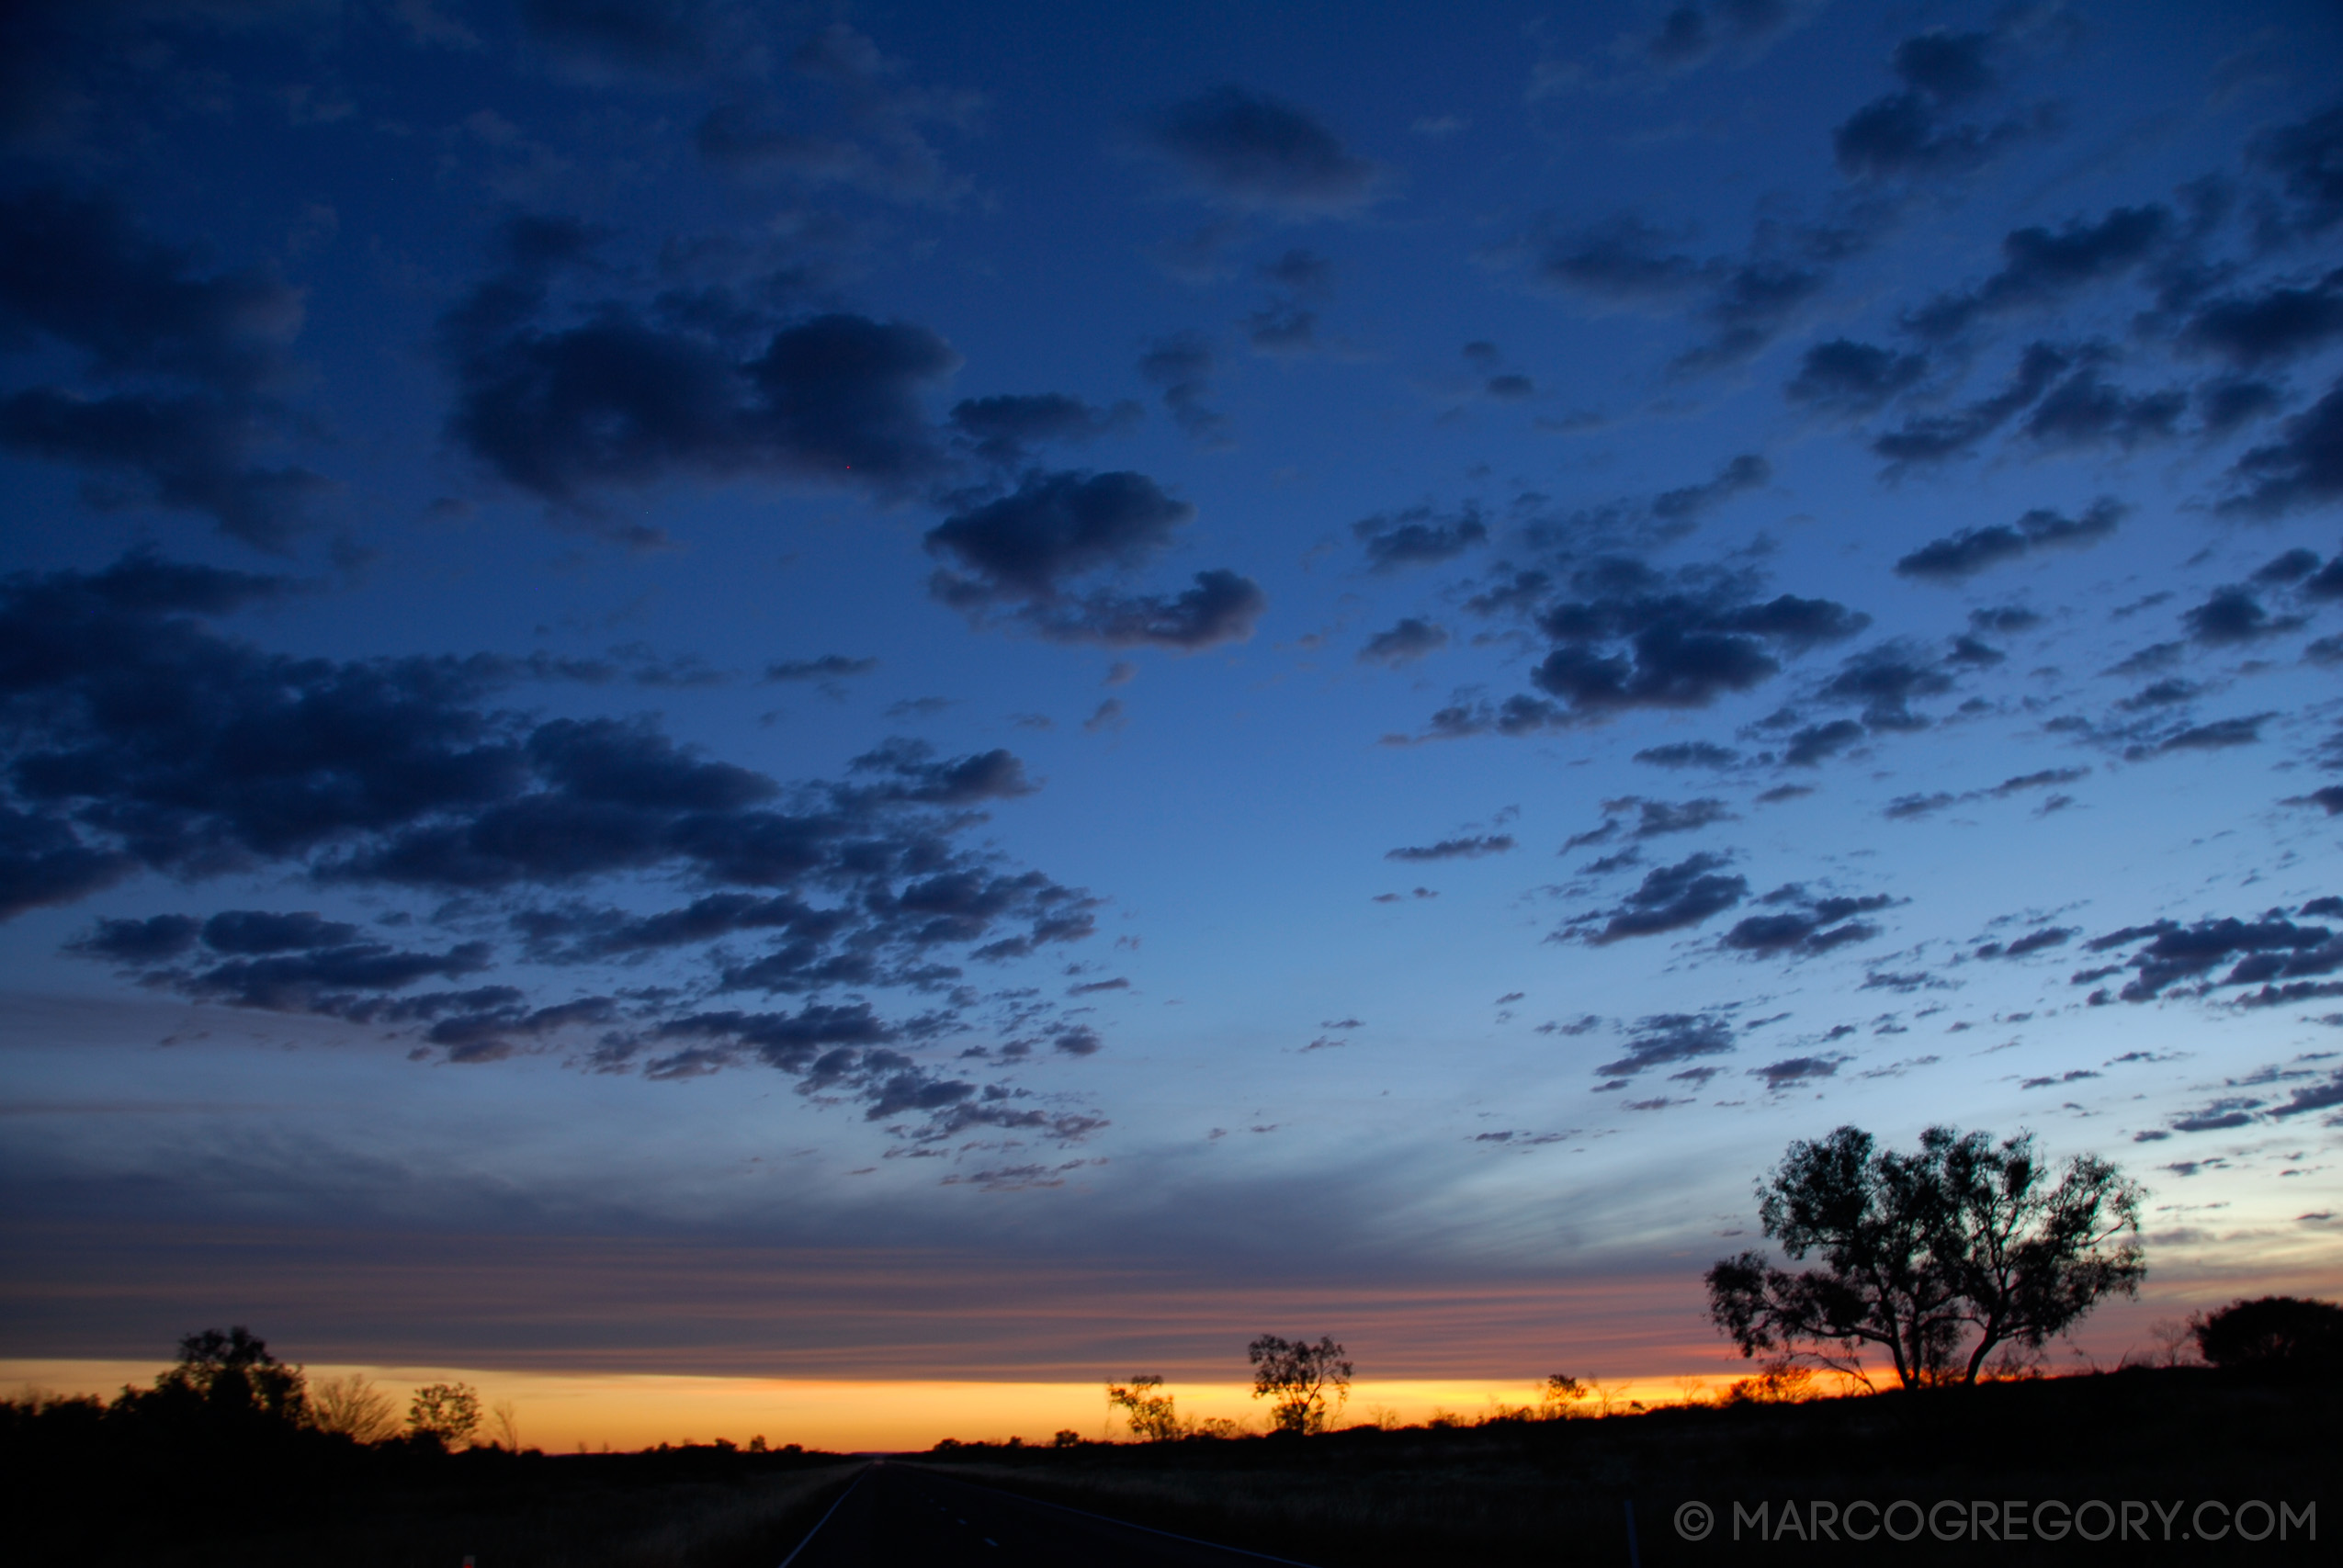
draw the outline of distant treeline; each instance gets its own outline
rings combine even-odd
[[[433,1384],[415,1390],[403,1423],[393,1417],[387,1397],[352,1378],[311,1385],[300,1368],[283,1363],[241,1326],[187,1336],[177,1361],[146,1387],[128,1386],[111,1399],[33,1393],[0,1402],[0,1472],[12,1497],[11,1557],[34,1563],[163,1565],[457,1562],[470,1555],[500,1568],[526,1565],[700,1562],[691,1551],[618,1550],[628,1540],[708,1530],[711,1518],[762,1551],[795,1522],[821,1479],[798,1473],[842,1464],[840,1456],[727,1443],[665,1445],[641,1453],[551,1456],[516,1446],[511,1408],[496,1414],[504,1441],[481,1440],[479,1399],[463,1384]]]

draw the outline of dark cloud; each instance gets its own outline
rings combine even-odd
[[[1943,694],[1952,689],[1954,680],[1914,644],[1896,642],[1874,647],[1848,659],[1817,694],[1823,700],[1863,705],[1862,722],[1872,731],[1906,731],[1925,728],[1930,721],[1910,710],[1909,704],[1918,697]]]
[[[1000,395],[960,401],[952,408],[947,423],[975,455],[990,462],[1012,468],[1028,460],[1034,446],[1049,442],[1084,442],[1136,424],[1140,413],[1138,404],[1124,401],[1105,410],[1064,394]]]
[[[1149,141],[1201,192],[1229,206],[1296,217],[1341,214],[1355,210],[1372,198],[1378,180],[1375,166],[1348,152],[1335,135],[1307,110],[1265,95],[1229,85],[1172,106],[1149,127]]]
[[[2343,498],[2343,378],[2310,409],[2282,424],[2281,440],[2249,449],[2233,466],[2228,475],[2240,489],[2218,505],[2223,513],[2268,518]]]
[[[1682,250],[1668,234],[1629,213],[1591,227],[1568,227],[1547,220],[1504,252],[1539,287],[1578,293],[1608,302],[1647,309],[1681,310],[1687,300],[1704,330],[1703,339],[1677,357],[1675,369],[1696,371],[1740,364],[1768,345],[1829,282],[1831,264],[1860,246],[1859,236],[1834,226],[1768,225],[1747,253],[1697,257]]]
[[[2281,389],[2270,381],[2240,378],[2224,378],[2201,385],[2195,398],[2205,434],[2218,438],[2278,411],[2284,400]]]
[[[357,942],[227,962],[172,978],[172,987],[191,998],[264,1010],[312,1012],[366,1021],[381,1014],[381,997],[431,978],[458,979],[490,967],[491,950],[487,942],[464,942],[444,953],[401,951],[380,942]]]
[[[1609,840],[1619,832],[1623,819],[1620,815],[1632,807],[1637,810],[1636,823],[1626,834],[1637,842],[1672,834],[1695,831],[1720,821],[1739,820],[1722,800],[1705,797],[1677,803],[1639,799],[1632,796],[1602,803],[1607,819],[1601,829],[1571,837],[1561,852],[1567,853],[1583,845]]]
[[[675,744],[647,720],[534,719],[492,702],[526,666],[491,658],[337,660],[276,656],[220,634],[199,620],[283,592],[277,581],[133,556],[103,572],[18,576],[0,587],[0,912],[70,899],[140,868],[187,880],[270,866],[320,882],[470,896],[473,919],[501,912],[534,963],[568,965],[751,938],[769,945],[702,953],[720,987],[786,991],[940,984],[960,974],[937,956],[956,946],[981,962],[1088,935],[1097,901],[1036,873],[1008,870],[955,843],[989,805],[1032,790],[1016,758],[1002,750],[947,759],[915,742],[893,741],[856,758],[842,780],[788,785]],[[74,945],[82,954],[143,967],[204,953],[202,963],[159,972],[158,983],[199,999],[390,1025],[429,1021],[445,1050],[482,1060],[512,1037],[616,1017],[607,1005],[572,1000],[547,1010],[510,985],[416,994],[419,984],[477,976],[494,960],[486,942],[407,949],[318,913],[228,910],[209,917],[106,921]],[[575,903],[543,907],[544,895],[640,878],[703,884],[692,904],[651,915]],[[722,1066],[714,1056],[651,1060],[616,1046],[605,1065],[674,1074]]]
[[[878,661],[874,656],[858,658],[832,654],[809,659],[777,661],[767,665],[762,678],[766,683],[812,680],[828,681],[866,674],[876,669]]]
[[[1995,40],[1984,32],[1956,33],[1936,30],[1900,41],[1892,57],[1892,69],[1912,88],[1924,93],[1939,105],[1954,106],[1982,96],[1994,83],[1989,56]]]
[[[521,0],[519,15],[532,38],[578,69],[597,73],[690,73],[715,61],[720,25],[728,18],[724,8],[707,0],[641,0],[638,3],[614,4],[609,0]]]
[[[1631,1077],[1653,1067],[1735,1051],[1734,1033],[1726,1019],[1714,1014],[1659,1014],[1638,1019],[1623,1055],[1594,1069],[1597,1074],[1615,1077]]]
[[[1574,565],[1582,578],[1590,571],[1615,581],[1634,564],[1602,558],[1654,548],[1690,534],[1702,517],[1740,493],[1762,487],[1771,479],[1771,464],[1758,454],[1741,454],[1720,464],[1712,479],[1645,496],[1621,498],[1567,509],[1550,507],[1547,497],[1533,491],[1520,496],[1515,502],[1521,541],[1541,555],[1552,568]],[[1500,561],[1498,574],[1511,573],[1511,582],[1494,585],[1466,602],[1478,614],[1526,609],[1543,598],[1554,587],[1551,570],[1538,567],[1520,569]]]
[[[798,1077],[799,1092],[811,1096],[844,1096],[864,1103],[866,1121],[897,1123],[896,1131],[915,1142],[930,1144],[979,1128],[1014,1130],[1075,1142],[1106,1124],[1095,1116],[1033,1108],[1013,1090],[944,1077],[894,1046],[903,1032],[881,1020],[864,1003],[837,1006],[809,1003],[795,1013],[701,1012],[666,1021],[629,1048],[649,1077],[687,1077],[753,1060]],[[1087,1031],[1061,1031],[1081,1055]]]
[[[1748,690],[1781,671],[1776,651],[1792,654],[1858,633],[1869,618],[1834,602],[1785,595],[1760,602],[1747,579],[1690,570],[1670,580],[1633,559],[1602,557],[1575,570],[1568,586],[1580,596],[1550,604],[1536,617],[1536,627],[1558,646],[1532,672],[1535,685],[1566,705],[1568,719],[1584,722],[1638,708],[1705,707],[1723,694]]]
[[[950,556],[977,578],[952,577],[940,592],[951,602],[1011,598],[1042,602],[1058,596],[1063,579],[1138,565],[1168,546],[1176,529],[1194,516],[1194,508],[1166,494],[1153,480],[1138,473],[1063,471],[1028,476],[1014,492],[947,518],[925,536],[929,553]]]
[[[1865,739],[1868,733],[1862,724],[1851,719],[1838,719],[1800,728],[1792,735],[1782,759],[1786,766],[1818,766],[1820,762]]]
[[[2210,646],[2235,646],[2300,628],[2305,622],[2299,616],[2273,617],[2245,587],[2228,586],[2215,590],[2204,603],[2186,612],[2183,618],[2194,641]]]
[[[1257,269],[1258,277],[1297,297],[1316,299],[1325,297],[1332,291],[1335,273],[1333,263],[1324,255],[1301,247],[1293,247]]]
[[[1835,1077],[1840,1064],[1849,1058],[1840,1055],[1822,1056],[1808,1055],[1787,1058],[1749,1070],[1749,1076],[1762,1077],[1770,1093],[1802,1087],[1821,1079]]]
[[[1643,801],[1638,804],[1639,820],[1631,836],[1638,840],[1660,836],[1697,830],[1714,823],[1738,819],[1721,800],[1704,797],[1679,803]]]
[[[1966,634],[1960,634],[1950,639],[1950,650],[1946,656],[1946,662],[1982,669],[1997,666],[2006,661],[2007,654]]]
[[[1488,531],[1477,509],[1468,504],[1452,518],[1443,518],[1427,505],[1395,513],[1373,515],[1353,524],[1353,534],[1362,542],[1371,570],[1380,573],[1451,559],[1486,542]]]
[[[1223,445],[1228,440],[1228,420],[1206,401],[1212,393],[1209,379],[1216,359],[1209,344],[1199,333],[1180,333],[1158,341],[1142,355],[1138,367],[1143,378],[1160,388],[1163,404],[1180,428],[1192,438],[1207,445]]]
[[[1279,303],[1252,313],[1244,318],[1247,340],[1258,353],[1275,355],[1300,355],[1315,352],[1319,347],[1316,312],[1290,303]]]
[[[2039,771],[2009,778],[1986,793],[1998,797],[2006,797],[2027,791],[2075,783],[2088,775],[2090,770],[2087,768],[2066,768]]]
[[[2254,919],[2204,919],[2186,927],[2169,919],[2120,930],[2089,941],[2084,947],[2093,954],[2136,949],[2121,965],[2135,975],[2119,992],[2124,1001],[2145,1002],[2182,981],[2201,981],[2200,995],[2227,987],[2262,986],[2262,992],[2243,998],[2249,1002],[2290,999],[2281,982],[2298,982],[2343,971],[2343,942],[2326,927],[2298,924],[2276,911]],[[2214,977],[2212,971],[2235,959],[2227,973]]]
[[[1161,552],[1194,511],[1140,473],[1057,471],[1028,474],[1014,491],[953,514],[925,536],[929,553],[952,558],[964,571],[940,570],[930,582],[941,601],[971,611],[1011,604],[1024,622],[1051,639],[1119,646],[1150,644],[1193,649],[1248,636],[1266,601],[1253,582],[1224,570],[1197,573],[1194,587],[1176,596],[1132,595],[1104,589],[1076,592],[1067,580],[1130,571]]]
[[[1649,511],[1664,524],[1689,522],[1745,491],[1762,487],[1771,477],[1771,467],[1761,456],[1745,453],[1727,461],[1714,479],[1707,481],[1662,492],[1652,499]]]
[[[614,300],[590,306],[573,325],[549,324],[553,281],[581,262],[594,237],[576,225],[550,220],[515,220],[502,235],[506,264],[441,320],[442,352],[458,385],[447,429],[452,439],[509,482],[561,506],[591,514],[598,489],[645,486],[676,475],[766,474],[855,485],[887,494],[900,493],[938,473],[943,455],[921,399],[960,364],[951,346],[924,327],[836,313],[796,320],[741,346],[695,324]]]
[[[108,202],[49,190],[0,197],[0,354],[62,346],[82,361],[77,378],[19,389],[0,400],[0,447],[83,468],[93,477],[85,497],[102,507],[140,501],[209,515],[223,533],[261,549],[282,552],[306,523],[328,482],[304,468],[264,465],[258,454],[292,435],[295,423],[278,395],[293,370],[289,350],[304,320],[300,292],[266,272],[204,273],[192,253],[150,237]]]
[[[2202,687],[2174,676],[2155,682],[2118,703],[2117,706],[2126,712],[2150,711],[2192,700],[2202,693]]]
[[[2013,635],[2031,629],[2041,623],[2042,617],[2036,613],[2020,605],[1972,610],[1969,617],[1971,625],[1978,631],[2008,635]]]
[[[1749,886],[1745,877],[1723,873],[1729,862],[1723,856],[1703,852],[1648,873],[1636,890],[1613,909],[1594,912],[1572,920],[1562,934],[1580,936],[1600,946],[1628,938],[1656,935],[1693,927],[1741,902]]]
[[[1187,652],[1249,638],[1268,601],[1257,583],[1231,570],[1217,569],[1194,573],[1194,585],[1175,595],[1122,593],[1102,591],[1077,598],[1032,605],[1021,614],[1043,636],[1054,640],[1116,648],[1156,646]]]
[[[1361,662],[1382,662],[1396,665],[1420,659],[1445,646],[1449,640],[1448,633],[1439,627],[1416,617],[1405,617],[1389,628],[1372,636],[1357,655]]]
[[[2259,726],[2275,715],[2265,713],[2184,728],[2152,741],[2144,741],[2125,748],[2126,760],[2142,761],[2158,755],[2179,751],[2224,750],[2259,742]]]
[[[362,941],[358,928],[345,922],[329,921],[311,912],[277,913],[262,911],[224,911],[204,921],[200,934],[204,945],[217,953],[243,955],[283,953],[296,950],[348,947]]]
[[[2247,149],[2251,163],[2280,178],[2282,189],[2293,206],[2281,227],[2302,234],[2319,234],[2343,217],[2343,107],[2337,107],[2299,122],[2273,128],[2258,135]]]
[[[2269,1108],[2268,1114],[2274,1118],[2283,1118],[2313,1111],[2331,1110],[2343,1105],[2343,1068],[2329,1071],[2324,1083],[2296,1087],[2284,1103]]]
[[[1998,525],[1964,530],[1931,542],[1898,559],[1894,570],[1901,576],[1952,583],[2040,548],[2091,545],[2112,535],[2128,508],[2111,498],[2101,497],[2078,518],[2068,518],[2051,509],[2032,509],[2022,515],[2015,525]]]
[[[1809,347],[1802,359],[1798,372],[1783,388],[1787,400],[1852,416],[1870,412],[1919,382],[1928,371],[1928,359],[1924,354],[1897,352],[1841,337]]]
[[[107,919],[65,951],[136,968],[184,958],[201,947],[203,956],[198,964],[151,972],[143,981],[190,998],[262,1010],[312,1012],[365,1021],[392,1017],[419,1018],[485,997],[489,992],[441,993],[404,1004],[389,1004],[385,997],[430,978],[457,979],[490,966],[491,950],[486,942],[470,942],[440,953],[401,951],[345,922],[327,920],[313,913],[231,910],[199,922],[187,916],[162,916],[141,921]],[[496,987],[496,998],[516,998],[519,992]]]
[[[2007,120],[1992,126],[1954,121],[1950,112],[1984,95],[1995,81],[1990,61],[1998,41],[1986,32],[1952,33],[1939,30],[1903,40],[1891,57],[1892,67],[1906,87],[1870,102],[1834,130],[1833,147],[1839,168],[1850,178],[1865,181],[1926,177],[1973,171],[2043,123],[2039,116],[2032,122]]]
[[[2241,370],[2258,370],[2303,355],[2343,334],[2343,268],[2329,272],[2307,288],[2271,288],[2256,294],[2225,297],[2202,305],[2179,333],[2179,343],[2185,349],[2218,356]]]
[[[2128,450],[2143,443],[2170,439],[2190,400],[2187,392],[2175,389],[2134,394],[2107,384],[2095,367],[2087,367],[2064,381],[2036,405],[2021,425],[2024,435],[2046,446],[2062,449],[2109,444]]]
[[[2294,583],[2317,572],[2321,561],[2315,551],[2297,547],[2285,551],[2253,572],[2251,581],[2258,584],[2281,585]],[[2343,570],[2333,572],[2337,580],[2335,586],[2337,593],[2343,593]],[[2323,597],[2336,595],[2321,593]]]
[[[1905,329],[1927,339],[1942,340],[1960,334],[1981,317],[2043,303],[2119,275],[2142,263],[2170,232],[2173,214],[2161,205],[2114,209],[2094,224],[2072,219],[2058,231],[2034,226],[2011,231],[2002,241],[2004,265],[1973,291],[1941,298],[1902,317]]]
[[[2327,785],[2313,791],[2304,795],[2286,797],[2285,804],[2319,807],[2329,817],[2343,815],[2343,785]],[[2306,905],[2304,912],[2329,912],[2343,913],[2343,908],[2331,911],[2311,911]]]
[[[2042,342],[2027,347],[2008,385],[1999,392],[1949,413],[1912,417],[1896,429],[1874,437],[1871,448],[1896,468],[1947,461],[1973,451],[1985,438],[2041,398],[2074,364],[2071,355]]]
[[[1671,768],[1703,767],[1720,770],[1733,766],[1739,761],[1739,753],[1732,749],[1711,742],[1692,741],[1671,743],[1637,751],[1634,754],[1633,761],[1652,765]]]
[[[2079,929],[2053,926],[2042,926],[2008,942],[1991,942],[1980,944],[1973,949],[1971,956],[1980,960],[2000,959],[2016,960],[2065,944],[2080,933]]]
[[[1596,227],[1549,231],[1542,237],[1532,264],[1534,276],[1547,284],[1573,288],[1608,300],[1646,303],[1674,299],[1701,284],[1704,264],[1671,247],[1668,234],[1632,216],[1620,216]]]
[[[1667,12],[1654,30],[1636,46],[1643,61],[1657,70],[1673,73],[1700,65],[1724,51],[1748,58],[1806,18],[1813,7],[1789,0],[1712,0],[1712,4],[1679,4]]]
[[[83,352],[100,373],[177,377],[215,389],[253,390],[279,379],[289,370],[285,349],[302,321],[300,295],[283,282],[260,272],[198,276],[193,252],[155,241],[108,202],[46,190],[14,196],[0,204],[0,329],[12,341],[35,333]]]
[[[1427,862],[1454,859],[1474,859],[1511,851],[1515,846],[1515,840],[1510,835],[1496,834],[1466,837],[1441,840],[1432,845],[1396,848],[1387,852],[1384,859],[1403,862]]]
[[[844,186],[889,200],[948,207],[968,192],[968,181],[953,174],[929,137],[935,128],[966,129],[980,102],[973,94],[923,88],[909,82],[903,63],[884,56],[869,38],[843,22],[832,22],[807,38],[788,57],[796,91],[775,91],[763,83],[735,76],[725,97],[700,121],[696,137],[698,152],[711,164],[742,176],[783,175],[805,186]],[[808,112],[813,100],[826,100],[827,114],[818,118]],[[761,40],[746,40],[746,59],[762,53]],[[620,57],[638,62],[646,57],[627,52]]]
[[[2087,1069],[2073,1069],[2060,1075],[2031,1077],[2023,1079],[2020,1086],[2021,1089],[2054,1087],[2102,1077],[2100,1073]]]
[[[185,915],[161,915],[141,919],[107,918],[100,919],[91,932],[67,945],[66,951],[80,956],[113,961],[127,965],[144,965],[167,962],[194,948],[204,922]]]
[[[1891,906],[1895,899],[1885,895],[1857,897],[1811,895],[1802,884],[1788,884],[1763,896],[1758,902],[1770,911],[1743,918],[1720,939],[1720,945],[1727,950],[1764,958],[1814,956],[1877,936],[1879,927],[1856,918]]]

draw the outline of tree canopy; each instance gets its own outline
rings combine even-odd
[[[1820,1141],[1798,1140],[1757,1187],[1762,1228],[1793,1261],[1817,1254],[1820,1266],[1792,1273],[1754,1249],[1718,1262],[1706,1274],[1712,1321],[1749,1357],[1762,1352],[1805,1357],[1868,1382],[1860,1359],[1866,1348],[1885,1352],[1902,1387],[1975,1380],[1997,1348],[2039,1348],[2111,1294],[2134,1294],[2145,1269],[2136,1237],[2141,1190],[2107,1161],[2083,1154],[2053,1173],[2024,1132],[1996,1145],[1988,1134],[1929,1127],[1912,1154],[1882,1149],[1868,1132],[1844,1125]]]
[[[2190,1325],[2204,1360],[2217,1367],[2329,1371],[2343,1371],[2343,1305],[2324,1301],[2283,1296],[2270,1296],[2241,1301],[2198,1319]]]
[[[1184,1435],[1176,1410],[1175,1397],[1160,1392],[1165,1380],[1160,1375],[1134,1376],[1127,1384],[1107,1383],[1107,1398],[1110,1407],[1124,1410],[1133,1438],[1141,1441],[1172,1441]]]
[[[227,1419],[258,1416],[299,1424],[306,1416],[306,1382],[302,1368],[286,1365],[267,1350],[266,1342],[241,1325],[227,1330],[209,1329],[182,1337],[175,1363],[158,1377],[153,1391],[125,1391],[125,1394],[162,1405],[198,1406]]]
[[[1271,1397],[1273,1430],[1299,1434],[1324,1431],[1329,1420],[1326,1390],[1334,1390],[1336,1411],[1346,1402],[1353,1370],[1342,1346],[1324,1335],[1315,1346],[1305,1340],[1290,1341],[1273,1336],[1262,1336],[1249,1345],[1249,1359],[1254,1369],[1254,1398]]]
[[[481,1423],[481,1412],[478,1393],[466,1383],[435,1383],[415,1389],[406,1422],[413,1437],[451,1449],[471,1440]]]

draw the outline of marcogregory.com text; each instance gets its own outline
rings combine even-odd
[[[1703,1501],[1687,1501],[1674,1512],[1675,1532],[1685,1540],[1834,1541],[1916,1540],[1925,1535],[1940,1541],[2021,1542],[2079,1540],[2090,1541],[2316,1540],[2316,1502],[2116,1500],[1939,1500],[1929,1504],[1902,1498],[1884,1503],[1861,1499],[1852,1501],[1729,1503],[1723,1513]]]

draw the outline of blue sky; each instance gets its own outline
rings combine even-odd
[[[0,456],[7,483],[0,954],[15,1339],[29,1356],[131,1356],[231,1315],[312,1358],[1012,1377],[1218,1369],[1253,1332],[1333,1331],[1384,1375],[1661,1370],[1711,1356],[1697,1277],[1754,1228],[1749,1185],[1790,1141],[1851,1121],[1897,1143],[1942,1121],[2112,1156],[2150,1187],[2148,1311],[2338,1281],[2343,619],[2343,120],[2333,6],[1833,6],[1786,0],[1537,9],[971,6],[219,2],[11,8],[0,237]]]

